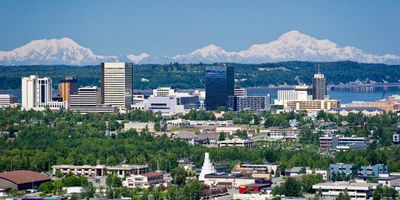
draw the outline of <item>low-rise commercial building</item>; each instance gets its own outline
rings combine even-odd
[[[218,121],[214,120],[191,120],[179,119],[175,119],[173,120],[169,120],[166,122],[169,128],[172,127],[177,127],[182,128],[186,127],[203,128],[209,128],[224,127],[228,127],[233,126],[233,121],[231,120]]]
[[[151,188],[158,187],[165,182],[164,178],[164,174],[160,172],[148,172],[150,173],[132,175],[128,176],[122,183],[123,186],[129,188],[141,188],[146,189]]]
[[[328,180],[329,176],[329,174],[327,170],[317,169],[307,169],[306,172],[306,174],[319,175],[321,175],[324,181],[325,179],[325,181]]]
[[[326,135],[319,138],[320,142],[320,148],[323,152],[324,151],[336,150],[336,148],[338,144],[338,137],[335,135]]]
[[[366,148],[368,144],[368,138],[366,137],[360,137],[352,136],[350,137],[338,136],[338,144],[336,148],[337,151],[346,151],[350,149],[355,149]]]
[[[351,149],[355,149],[366,148],[368,145],[368,138],[366,137],[355,137],[357,136],[346,137],[342,135],[328,134],[319,138],[320,140],[320,149],[324,151],[347,151]]]
[[[184,107],[183,105],[178,105],[176,96],[166,96],[156,97],[152,96],[140,103],[132,105],[132,109],[151,111],[155,113],[157,112],[161,112],[163,116],[164,115],[168,115],[167,116],[171,115],[182,114],[185,112]]]
[[[266,111],[270,110],[270,97],[271,96],[268,95],[264,96],[229,96],[228,99],[228,110],[235,111],[249,110],[252,111]]]
[[[95,165],[97,166],[85,165],[80,166],[72,165],[55,165],[53,166],[52,167],[52,173],[54,176],[58,172],[65,175],[71,173],[77,176],[98,177],[106,176],[109,174],[114,174],[120,177],[125,177],[123,176],[127,175],[145,174],[149,171],[149,167],[146,165],[125,165],[115,166]]]
[[[346,107],[351,108],[376,108],[384,110],[386,112],[392,112],[399,111],[400,109],[400,97],[399,95],[395,95],[387,98],[387,99],[375,101],[376,102],[370,102],[356,101],[346,105]]]
[[[154,122],[133,122],[131,121],[127,123],[124,123],[124,131],[127,131],[131,129],[135,129],[138,132],[143,131],[141,130],[146,129],[151,132],[152,132],[156,131],[154,129]]]
[[[43,174],[37,172],[26,170],[15,170],[17,171],[12,171],[8,172],[0,173],[0,189],[6,191],[8,191],[14,188],[18,190],[37,189],[40,185],[41,184],[50,181],[50,177],[47,176]]]
[[[265,134],[264,139],[268,141],[285,141],[290,142],[299,141],[299,134],[301,130],[296,128],[268,128],[270,129],[260,130],[260,134]]]
[[[17,102],[18,104],[18,99],[17,97],[10,94],[0,94],[0,108],[9,107],[16,107]]]
[[[286,101],[284,104],[284,108],[290,110],[294,110],[298,111],[301,110],[310,111],[329,110],[339,107],[340,107],[340,102],[337,100],[293,100],[289,101]]]
[[[395,187],[395,186],[400,184],[400,176],[395,176],[388,174],[382,174],[374,179],[383,187],[387,186],[388,187]]]
[[[218,134],[219,133],[223,132],[227,134],[232,135],[237,131],[239,130],[242,131],[243,129],[242,127],[236,126],[230,126],[226,127],[216,127],[215,130]]]
[[[375,164],[377,165],[362,166],[361,169],[361,175],[364,176],[371,176],[378,177],[382,174],[388,174],[389,172],[387,165],[383,164]]]
[[[254,171],[260,173],[266,173],[274,175],[278,170],[279,166],[278,164],[274,163],[265,162],[262,164],[257,164],[247,163],[243,163],[239,166],[246,168],[250,168]]]
[[[204,185],[212,186],[213,187],[217,186],[221,186],[237,188],[242,185],[245,185],[255,183],[255,178],[243,176],[238,174],[206,174],[204,177]]]
[[[294,167],[286,170],[286,175],[289,176],[298,176],[304,174],[306,174],[307,170],[310,170],[310,167]]]
[[[380,184],[374,183],[365,183],[343,182],[327,182],[325,183],[319,183],[312,186],[313,189],[317,191],[320,190],[322,191],[322,196],[325,197],[331,197],[336,198],[341,194],[343,195],[347,190],[347,192],[351,200],[363,200],[368,199],[372,197],[372,194],[373,190]]]
[[[329,172],[330,178],[331,180],[338,179],[338,176],[344,177],[345,176],[351,176],[355,177],[356,176],[358,172],[358,168],[357,165],[353,164],[337,163],[335,164],[330,164]]]
[[[246,139],[234,138],[230,140],[218,141],[218,146],[221,147],[245,147],[249,148],[254,146],[254,141],[250,139]]]
[[[342,116],[347,116],[351,113],[356,114],[360,113],[364,115],[365,116],[374,116],[383,114],[385,112],[384,110],[379,108],[363,107],[337,107],[339,108],[335,108],[328,112],[331,113],[337,113]]]

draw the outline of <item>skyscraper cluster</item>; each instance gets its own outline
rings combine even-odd
[[[269,95],[261,96],[248,96],[245,89],[234,89],[234,68],[230,66],[223,65],[219,66],[207,66],[205,74],[205,88],[206,92],[205,105],[206,110],[216,110],[218,109],[235,111],[248,110],[255,111],[268,110],[270,106],[270,99]]]
[[[60,94],[59,98],[53,98],[52,89],[52,80],[48,77],[41,78],[34,75],[22,78],[22,109],[25,110],[33,109],[38,110],[42,110],[47,108],[52,109],[67,109],[71,106],[71,110],[89,112],[113,112],[117,109],[122,110],[130,109],[132,102],[133,74],[133,63],[101,63],[101,88],[93,87],[85,87],[77,88],[77,77],[66,77],[59,83]]]

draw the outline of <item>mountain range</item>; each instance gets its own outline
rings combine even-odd
[[[238,51],[228,51],[216,45],[212,44],[189,53],[172,56],[153,57],[145,53],[137,55],[132,54],[120,56],[108,55],[97,55],[90,49],[82,46],[78,44],[70,38],[34,40],[25,45],[10,51],[0,51],[0,65],[52,65],[56,64],[73,65],[95,65],[101,62],[124,61],[129,61],[138,64],[145,64],[149,63],[160,64],[175,62],[184,63],[213,63],[224,62],[247,63],[264,63],[286,61],[340,61],[347,60],[365,63],[373,63],[400,64],[400,56],[391,54],[379,55],[371,54],[367,53],[362,50],[355,47],[347,46],[342,47],[326,39],[318,39],[302,33],[298,31],[290,31],[285,33],[275,40],[265,44],[255,44],[251,46],[246,50]]]

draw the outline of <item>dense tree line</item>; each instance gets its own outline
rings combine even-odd
[[[358,80],[370,80],[378,82],[386,81],[391,82],[398,82],[400,79],[400,66],[396,65],[374,64],[365,64],[347,61],[318,63],[293,61],[291,62],[286,62],[259,64],[238,64],[230,63],[226,64],[235,67],[235,72],[236,86],[243,87],[254,87],[287,84],[294,85],[300,83],[311,84],[313,72],[314,74],[319,63],[321,70],[328,78],[328,82],[334,84],[346,83]],[[135,65],[134,70],[134,88],[139,89],[152,89],[161,86],[167,86],[175,88],[204,88],[203,79],[206,64],[184,64],[172,63],[164,65],[149,64],[143,65]],[[100,77],[100,66],[66,66],[62,65],[54,66],[0,66],[0,89],[19,89],[21,84],[21,77],[36,74],[42,76],[50,76],[53,80],[53,87],[58,89],[58,83],[63,77],[72,75],[78,77],[79,85],[83,86],[92,85],[99,85]]]
[[[139,132],[132,130],[125,132],[121,131],[124,122],[133,119],[140,121],[160,121],[161,119],[157,114],[140,111],[136,111],[129,114],[88,114],[84,115],[68,112],[53,112],[49,111],[41,112],[30,111],[22,112],[16,109],[2,109],[0,113],[0,128],[4,131],[8,131],[10,135],[4,134],[0,136],[0,171],[15,169],[27,169],[39,171],[49,171],[52,165],[59,164],[73,164],[78,165],[89,164],[94,165],[98,163],[107,165],[128,164],[149,164],[152,169],[156,169],[159,162],[161,169],[169,171],[178,165],[177,160],[181,158],[187,158],[200,167],[203,160],[204,152],[210,152],[213,161],[226,161],[232,166],[238,162],[247,161],[258,163],[266,161],[279,163],[285,169],[296,166],[308,166],[312,168],[320,168],[327,169],[330,163],[338,162],[351,163],[362,165],[386,163],[391,171],[400,171],[400,146],[392,145],[380,142],[381,136],[375,135],[378,139],[365,150],[354,150],[347,152],[340,152],[334,157],[322,156],[316,147],[312,148],[306,147],[294,150],[281,145],[258,145],[254,148],[208,148],[201,146],[192,146],[183,141],[170,139],[166,136],[155,137],[146,130]],[[374,117],[366,119],[369,123],[377,126],[382,123],[387,127],[393,127],[393,123],[399,120],[399,116],[388,114],[378,117]],[[287,113],[280,116],[286,120],[299,118],[298,114]],[[111,125],[115,130],[115,134],[107,134],[107,129],[111,129]],[[14,142],[7,141],[12,137],[17,137]],[[312,139],[303,143],[316,143]],[[245,137],[245,133],[240,132],[240,136]],[[270,115],[266,113],[262,118]]]

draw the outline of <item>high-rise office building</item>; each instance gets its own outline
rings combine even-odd
[[[205,76],[205,89],[206,91],[205,106],[207,110],[214,110],[219,108],[226,109],[228,101],[228,96],[234,96],[234,67],[229,67],[225,66],[207,66]]]
[[[34,109],[39,110],[43,110],[47,108],[52,109],[62,109],[66,107],[66,104],[59,102],[52,102],[52,81],[49,77],[45,77],[41,78],[34,75],[29,76],[31,77],[22,77],[22,102],[21,109],[24,110]]]
[[[52,82],[50,78],[46,77],[40,78],[34,75],[29,76],[31,77],[22,77],[22,109],[29,109],[37,107],[45,107],[51,100],[52,94],[52,90],[51,86]]]
[[[76,94],[70,95],[69,108],[69,110],[76,112],[87,113],[97,113],[116,112],[118,108],[109,106],[103,106],[101,103],[101,89],[95,86],[88,86],[86,87],[82,87],[78,89],[78,94]]]
[[[313,83],[312,93],[313,95],[313,99],[321,100],[325,99],[324,98],[327,94],[327,90],[326,79],[324,75],[319,72],[319,69],[317,74],[314,74]]]
[[[101,82],[102,102],[104,105],[108,105],[113,107],[117,107],[120,109],[130,109],[132,102],[133,73],[133,63],[120,63],[114,62],[116,63],[101,63]]]
[[[36,82],[38,77],[34,75],[29,76],[31,77],[22,77],[22,81],[21,88],[22,89],[21,102],[22,102],[21,107],[23,109],[30,109],[35,107],[36,105]]]
[[[70,77],[65,77],[64,79],[60,81],[59,88],[60,92],[60,96],[62,99],[62,101],[70,101],[70,95],[77,94],[78,90],[77,85],[77,81],[76,77],[74,77],[68,76]]]
[[[48,77],[44,77],[42,78],[37,78],[37,87],[36,91],[37,93],[36,97],[39,107],[46,107],[50,101],[51,103],[52,101],[52,80]]]
[[[91,87],[90,86],[86,87],[83,87],[79,88],[78,93],[79,94],[76,94],[70,95],[70,100],[69,102],[70,108],[83,107],[93,107],[97,106],[101,104],[101,93],[100,89],[95,86]]]

